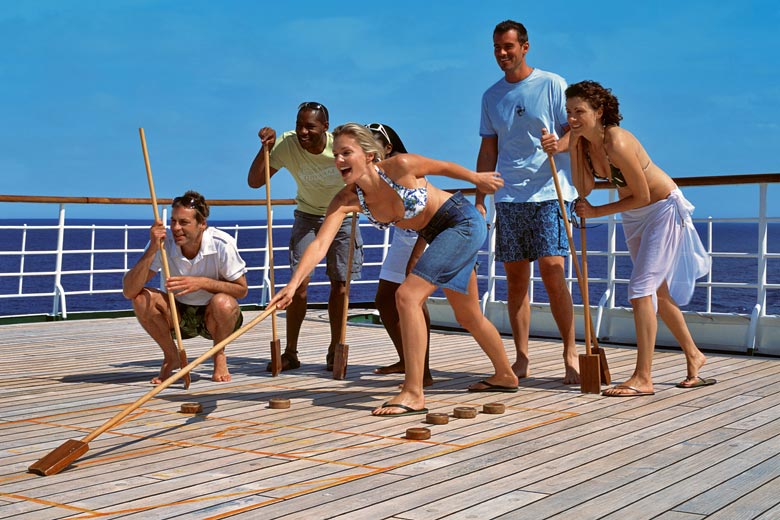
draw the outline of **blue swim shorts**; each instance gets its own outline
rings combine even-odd
[[[551,201],[516,203],[500,202],[496,203],[496,260],[501,262],[532,261],[548,256],[569,256],[569,244],[564,221],[558,200]]]

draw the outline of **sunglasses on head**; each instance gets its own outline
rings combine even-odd
[[[204,214],[197,198],[192,196],[179,196],[174,198],[172,203],[172,207],[181,206],[190,209],[194,209],[198,213],[202,215]]]
[[[386,140],[386,144],[392,144],[388,133],[383,125],[378,123],[372,123],[368,125],[367,124],[367,128],[372,131],[380,133],[384,138]]]
[[[299,105],[298,110],[299,111],[306,109],[306,110],[321,111],[324,113],[326,121],[329,117],[328,111],[326,107],[320,103],[309,101],[311,102],[304,102]]]

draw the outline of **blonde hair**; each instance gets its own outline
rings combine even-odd
[[[334,140],[341,135],[346,135],[353,138],[366,154],[371,153],[375,154],[375,162],[385,159],[385,153],[383,148],[375,141],[372,131],[364,126],[357,123],[350,122],[337,127],[332,131]]]

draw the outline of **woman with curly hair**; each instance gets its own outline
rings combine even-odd
[[[354,123],[348,123],[334,129],[334,158],[346,186],[332,200],[319,233],[305,251],[298,268],[287,285],[268,303],[283,309],[288,306],[304,273],[309,272],[324,255],[346,215],[355,212],[363,212],[370,222],[381,229],[394,224],[399,228],[416,230],[429,245],[396,292],[405,363],[405,377],[401,392],[373,411],[373,415],[392,416],[427,413],[423,388],[423,376],[427,334],[422,305],[438,286],[442,288],[458,321],[475,339],[493,364],[494,374],[468,388],[474,392],[518,392],[518,380],[511,368],[501,337],[496,328],[480,311],[475,270],[476,256],[487,236],[486,224],[481,214],[461,193],[451,194],[435,187],[427,179],[427,175],[441,175],[474,183],[482,192],[493,193],[504,183],[498,172],[475,172],[453,163],[436,160],[413,154],[401,154],[382,161],[384,154],[367,127]]]
[[[687,376],[677,387],[690,388],[712,384],[716,380],[699,378],[699,371],[707,360],[694,343],[678,305],[686,305],[692,296],[696,279],[709,272],[709,261],[691,219],[693,207],[684,197],[672,178],[656,165],[637,138],[619,125],[621,118],[618,101],[611,91],[592,81],[582,81],[566,88],[568,122],[571,130],[570,147],[573,181],[580,197],[575,204],[576,214],[584,218],[594,218],[621,213],[624,232],[634,266],[628,287],[628,297],[633,308],[637,339],[637,364],[633,374],[627,381],[604,391],[603,395],[617,397],[652,395],[654,391],[651,372],[657,329],[656,312],[672,332],[686,356]],[[597,178],[607,180],[618,192],[618,201],[594,207],[584,198],[590,194]]]

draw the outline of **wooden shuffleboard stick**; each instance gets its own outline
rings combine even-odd
[[[187,355],[183,345],[175,297],[172,291],[166,291],[168,298],[170,312],[175,334],[179,363],[180,368],[188,364]],[[145,164],[148,182],[154,215],[155,222],[160,221],[159,213],[152,174],[145,137],[144,128],[139,128],[140,137]],[[165,247],[165,242],[164,238],[160,240],[160,251],[162,262],[161,262],[165,280],[166,282],[170,277],[170,272],[167,254]],[[188,389],[192,379],[188,373],[184,379],[184,388]]]
[[[269,299],[273,298],[275,291],[274,264],[273,239],[272,223],[273,217],[271,202],[270,179],[270,151],[267,144],[264,144],[264,162],[266,197],[267,225],[267,240],[269,263],[269,280],[270,284],[269,293]],[[272,339],[270,343],[270,349],[271,359],[270,364],[272,377],[276,377],[282,370],[281,348],[280,341],[277,334],[277,326],[276,313],[272,313]]]
[[[341,326],[340,340],[335,349],[333,367],[333,379],[341,380],[345,378],[348,361],[348,354],[349,348],[346,342],[346,327],[348,314],[350,283],[351,279],[354,254],[354,248],[358,217],[358,213],[356,211],[352,216],[350,239],[349,249],[346,273],[345,290],[342,321]]]
[[[583,300],[585,320],[585,333],[586,353],[579,356],[581,387],[581,393],[600,393],[601,383],[610,384],[611,378],[607,363],[605,351],[598,346],[591,320],[587,286],[587,279],[583,278],[577,255],[570,224],[563,199],[553,154],[548,154],[551,171],[561,212],[563,217],[569,243],[570,252]],[[591,342],[595,345],[591,349]],[[583,243],[583,252],[586,247]],[[542,130],[544,135],[547,130]]]
[[[130,414],[163,390],[187,375],[195,368],[221,350],[230,342],[242,335],[262,321],[276,309],[276,305],[271,305],[247,324],[237,330],[199,357],[187,365],[103,424],[80,440],[70,439],[29,467],[29,472],[44,476],[56,474],[79,458],[88,451],[88,443],[117,424]]]

